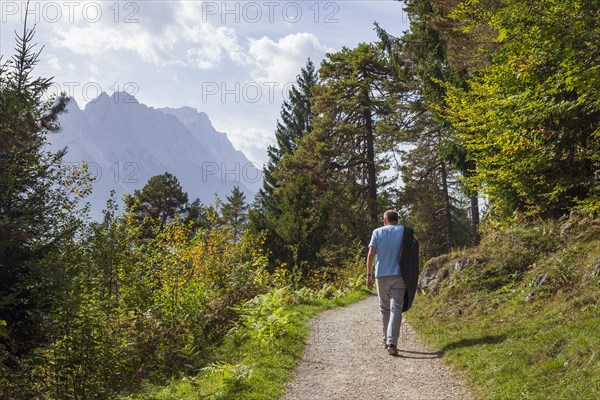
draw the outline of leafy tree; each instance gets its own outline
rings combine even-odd
[[[44,316],[53,304],[54,295],[60,290],[62,265],[45,265],[44,259],[75,233],[78,226],[75,212],[79,195],[85,195],[89,190],[83,170],[69,170],[60,164],[66,149],[53,154],[44,150],[48,133],[59,131],[58,116],[65,110],[68,99],[63,95],[47,100],[42,99],[52,82],[50,78],[34,77],[34,69],[38,62],[41,51],[35,51],[34,29],[28,29],[26,20],[21,34],[16,34],[16,54],[5,62],[0,59],[0,300],[0,359],[5,363],[13,355],[22,355],[32,348],[47,340],[44,330],[40,329]]]
[[[493,32],[496,44],[492,51],[489,47],[479,46],[477,50],[490,59],[489,64],[475,70],[468,82],[468,89],[449,84],[447,115],[477,162],[477,172],[469,179],[472,185],[481,185],[489,196],[497,215],[506,216],[518,211],[545,216],[559,216],[579,201],[586,199],[598,185],[597,172],[600,168],[600,142],[599,137],[600,107],[599,48],[600,28],[597,3],[578,0],[554,1],[540,3],[520,1],[502,2],[501,6],[490,10],[477,0],[457,6],[450,16],[477,40],[479,31]]]

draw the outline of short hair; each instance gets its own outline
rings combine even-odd
[[[398,222],[398,214],[396,211],[392,210],[386,210],[384,214],[384,220],[386,220],[390,222]]]

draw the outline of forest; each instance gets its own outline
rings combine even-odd
[[[59,130],[58,120],[68,101],[66,95],[46,99],[52,79],[36,76],[35,68],[43,54],[36,45],[35,30],[28,27],[16,36],[15,55],[0,60],[0,398],[109,398],[139,392],[147,384],[195,374],[212,365],[218,347],[240,324],[254,327],[256,341],[273,334],[288,321],[277,312],[281,300],[300,304],[340,296],[364,284],[366,249],[372,230],[381,225],[384,210],[398,209],[402,223],[412,227],[421,245],[421,262],[461,249],[477,246],[486,235],[527,222],[557,220],[575,212],[598,216],[600,210],[600,4],[597,0],[497,1],[473,0],[404,0],[411,29],[397,38],[375,23],[379,40],[329,54],[318,66],[308,59],[283,103],[261,190],[255,199],[247,199],[239,189],[211,205],[189,198],[176,177],[168,172],[152,177],[143,188],[120,199],[108,198],[102,221],[92,221],[84,201],[91,188],[90,173],[62,162],[66,150],[52,154],[44,150],[48,134]]]

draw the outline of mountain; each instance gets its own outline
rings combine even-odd
[[[104,93],[89,103],[81,110],[73,98],[60,119],[62,131],[48,136],[49,150],[55,151],[66,146],[68,150],[65,161],[71,163],[87,162],[91,174],[96,178],[93,184],[93,192],[87,200],[92,204],[92,216],[99,217],[111,190],[115,190],[119,199],[125,192],[130,193],[143,187],[150,177],[167,172],[174,173],[191,200],[198,198],[204,203],[213,203],[215,194],[224,199],[236,185],[245,193],[248,201],[252,201],[261,184],[262,178],[260,170],[239,151],[235,149],[225,134],[215,130],[206,114],[189,107],[156,109],[142,104],[134,97],[125,92],[117,92],[110,96]]]

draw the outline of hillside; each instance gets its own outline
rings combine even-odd
[[[473,390],[483,399],[600,399],[600,334],[600,219],[591,215],[573,215],[559,222],[542,222],[530,225],[516,224],[489,232],[479,247],[431,259],[425,266],[421,278],[424,293],[418,296],[414,310],[408,314],[409,320],[428,343],[444,352],[444,357],[458,369],[464,371]]]

